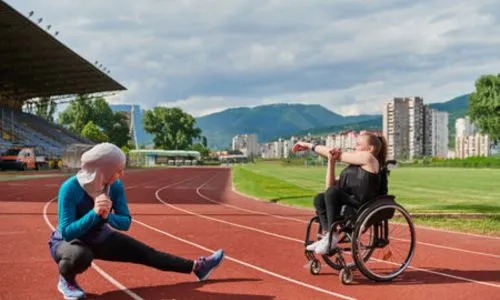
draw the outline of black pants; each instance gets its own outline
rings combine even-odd
[[[141,264],[165,271],[172,271],[182,273],[191,273],[194,263],[195,262],[166,253],[158,251],[127,235],[118,232],[114,232],[99,245],[88,245],[79,240],[74,240],[70,242],[64,241],[56,250],[55,257],[58,264],[60,274],[66,278],[74,278],[77,274],[82,273],[90,266],[93,259],[100,259],[109,261],[126,262]]]
[[[348,205],[354,207],[359,207],[360,204],[347,193],[338,187],[334,186],[329,188],[323,193],[317,194],[314,200],[314,205],[322,227],[324,231],[329,231],[331,226],[338,218],[341,214],[341,210],[343,205]]]

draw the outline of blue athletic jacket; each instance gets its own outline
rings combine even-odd
[[[129,229],[131,222],[131,218],[122,181],[116,180],[110,187],[109,197],[112,201],[112,209],[106,220],[95,213],[93,209],[94,205],[93,199],[86,193],[77,180],[76,176],[72,176],[61,185],[58,195],[58,224],[57,228],[50,236],[49,246],[53,257],[57,247],[63,240],[68,242],[77,239],[89,244],[93,244],[98,243],[105,239],[112,231],[111,227],[116,229],[125,231]]]

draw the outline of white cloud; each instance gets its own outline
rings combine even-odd
[[[342,114],[379,113],[381,104],[394,96],[422,96],[429,102],[442,101],[471,91],[478,76],[484,73],[498,73],[500,59],[497,53],[500,46],[500,4],[483,1],[428,0],[424,1],[398,0],[371,1],[355,0],[328,1],[272,0],[219,0],[119,1],[115,0],[75,2],[56,0],[39,1],[29,0],[20,2],[9,0],[10,4],[26,15],[30,10],[60,33],[59,39],[91,62],[98,60],[111,70],[111,75],[126,86],[129,90],[109,99],[114,103],[142,103],[147,109],[157,105],[180,106],[196,116],[232,107],[284,102],[320,104]]]

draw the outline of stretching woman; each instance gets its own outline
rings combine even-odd
[[[378,136],[371,133],[364,132],[359,136],[354,152],[343,152],[336,148],[332,149],[319,145],[314,145],[310,143],[300,142],[295,145],[292,150],[294,152],[307,150],[311,150],[323,156],[328,158],[328,163],[326,179],[326,191],[317,195],[314,200],[314,205],[323,230],[323,235],[320,240],[307,246],[306,249],[310,251],[314,251],[318,254],[326,254],[329,250],[328,248],[331,225],[340,217],[342,205],[348,205],[356,208],[379,195],[387,193],[387,176],[385,172],[380,172],[386,163],[387,149],[387,145],[383,136]],[[338,160],[349,165],[341,172],[339,182],[335,182],[335,162]],[[332,235],[332,241],[331,246],[334,247],[338,241],[338,235],[335,231]]]
[[[126,159],[125,154],[115,145],[108,143],[97,144],[81,156],[81,169],[76,175],[66,180],[60,188],[58,196],[58,228],[51,235],[49,243],[50,252],[53,258],[58,265],[60,275],[57,288],[63,295],[65,299],[78,299],[85,298],[85,293],[78,285],[76,281],[76,275],[82,273],[90,266],[93,259],[134,263],[148,266],[161,270],[188,274],[192,272],[196,275],[199,281],[206,280],[214,269],[222,262],[224,255],[223,250],[219,250],[210,256],[200,258],[194,261],[158,251],[143,243],[118,231],[127,231],[131,223],[131,218],[128,207],[123,184],[119,179],[123,176]]]

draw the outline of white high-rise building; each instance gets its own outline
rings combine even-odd
[[[264,159],[268,159],[275,158],[274,155],[274,143],[270,142],[272,143],[269,143],[261,144],[260,150],[261,156]]]
[[[448,114],[445,112],[439,112],[423,104],[423,99],[419,97],[408,97],[406,98],[394,98],[386,104],[383,110],[383,133],[387,140],[388,146],[388,158],[393,159],[402,159],[407,158],[412,159],[424,156],[425,155],[446,157],[448,148],[448,128],[447,130]]]
[[[423,103],[423,99],[419,97],[412,97],[408,98],[408,102],[409,128],[408,127],[409,135],[409,155],[410,159],[417,157],[422,157],[424,154],[424,124],[425,108]]]
[[[455,123],[456,133],[456,150],[455,148],[456,157],[461,159],[466,158],[472,156],[491,156],[491,147],[492,141],[488,135],[481,135],[478,131],[476,127],[472,124],[468,118],[458,118]]]
[[[282,158],[283,156],[283,143],[281,139],[277,140],[279,141],[274,141],[273,144],[273,154],[274,158]]]
[[[426,156],[432,156],[433,154],[433,142],[434,144],[433,136],[435,132],[433,125],[434,120],[433,117],[434,110],[428,106],[424,106],[424,128],[423,151],[423,155]]]
[[[386,137],[388,145],[388,159],[397,159],[409,156],[409,144],[408,140],[409,136],[409,112],[408,99],[404,98],[394,98],[385,105],[383,111],[383,135]]]
[[[432,127],[431,140],[430,144],[432,149],[431,154],[433,157],[437,157],[446,158],[448,155],[448,146],[449,142],[448,135],[448,113],[435,110],[432,110],[431,116],[432,122]]]
[[[474,134],[476,130],[475,126],[469,121],[468,117],[464,118],[457,118],[456,121],[455,125],[456,133],[456,137],[460,137],[467,136]]]
[[[291,140],[284,140],[282,143],[282,150],[283,152],[282,157],[286,159],[287,158],[288,158],[294,144],[295,144],[293,139],[289,139]]]
[[[244,154],[248,156],[257,156],[259,153],[259,146],[257,142],[257,136],[254,134],[241,134],[243,135],[238,135],[232,138],[232,150],[239,150]]]

